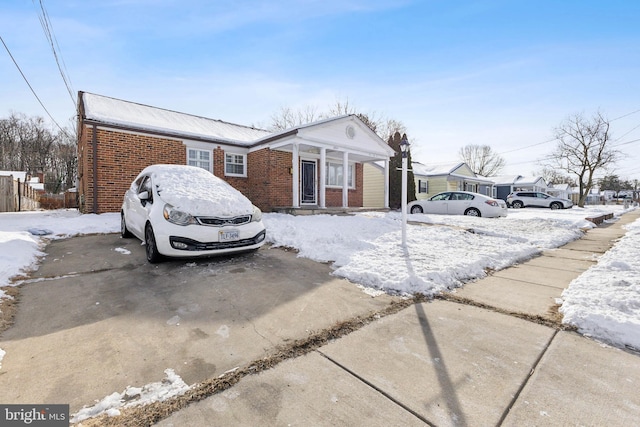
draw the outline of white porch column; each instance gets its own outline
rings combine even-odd
[[[343,154],[343,175],[342,198],[342,202],[343,208],[348,208],[348,174],[349,170],[348,157],[348,152],[345,151]]]
[[[300,208],[299,185],[299,164],[300,166],[299,157],[299,149],[298,144],[294,143],[292,153],[292,208]]]
[[[319,208],[326,208],[326,148],[322,147],[320,151],[319,179]]]
[[[389,163],[390,163],[388,159],[387,158],[384,162],[384,208],[388,209],[389,207],[389,195],[390,191],[389,186]]]

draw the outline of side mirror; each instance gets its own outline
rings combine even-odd
[[[142,201],[146,201],[149,200],[150,196],[148,191],[143,191],[138,194],[138,198]]]

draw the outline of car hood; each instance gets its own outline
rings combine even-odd
[[[252,214],[254,209],[251,201],[240,192],[212,174],[200,168],[188,168],[180,167],[174,169],[170,168],[153,171],[151,175],[158,196],[165,202],[180,210],[195,216],[233,217],[240,215]]]

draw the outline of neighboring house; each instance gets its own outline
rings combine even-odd
[[[519,175],[512,175],[508,176],[499,176],[489,177],[495,184],[493,197],[499,198],[506,201],[508,194],[514,191],[533,191],[546,192],[548,187],[545,181],[542,177],[526,177]]]
[[[153,107],[85,92],[79,92],[78,179],[78,197],[80,211],[98,213],[119,211],[124,193],[138,173],[146,166],[157,163],[186,164],[202,167],[228,182],[247,196],[256,205],[266,211],[281,208],[363,207],[363,165],[369,162],[381,162],[384,176],[388,176],[389,159],[395,152],[355,115],[347,115],[307,124],[275,133],[255,128]],[[382,193],[384,207],[388,207],[388,179]]]
[[[491,196],[492,192],[493,183],[490,179],[476,175],[465,162],[461,162],[445,164],[441,164],[430,166],[414,161],[412,167],[416,185],[416,198],[420,200],[429,198],[438,193],[445,191],[468,191],[475,192]]]
[[[372,208],[385,208],[385,173],[384,164],[380,162],[376,162],[374,163],[365,163],[363,166],[363,207]],[[386,182],[388,182],[388,178],[387,176]]]
[[[547,193],[553,196],[560,198],[572,200],[571,199],[572,190],[570,184],[551,184],[547,189]]]

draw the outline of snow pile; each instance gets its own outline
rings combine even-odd
[[[55,210],[12,213],[0,213],[0,286],[7,286],[11,278],[20,275],[37,268],[38,258],[44,255],[42,251],[48,239],[64,238],[77,235],[86,234],[112,233],[119,231],[119,214],[106,214],[98,215],[92,214],[82,215],[76,210]],[[5,294],[0,291],[0,298]]]
[[[562,295],[564,301],[560,310],[563,314],[565,323],[576,325],[581,333],[615,345],[622,345],[640,351],[640,258],[638,251],[640,244],[640,219],[626,226],[627,233],[615,246],[600,257],[597,263],[572,282]]]
[[[77,423],[82,421],[105,413],[109,416],[117,416],[121,414],[119,409],[145,405],[155,402],[160,402],[185,393],[190,387],[171,369],[166,369],[165,372],[166,377],[160,382],[148,384],[142,387],[128,387],[121,393],[116,392],[104,398],[91,407],[84,407],[76,413],[72,415],[70,422]]]
[[[25,231],[21,232],[12,232],[0,231],[0,247],[7,247],[12,249],[9,251],[0,251],[0,286],[8,282],[11,277],[17,276],[23,274],[27,271],[36,268],[38,257],[45,255],[41,250],[41,246],[40,239]],[[4,297],[4,292],[0,291],[0,298]]]

